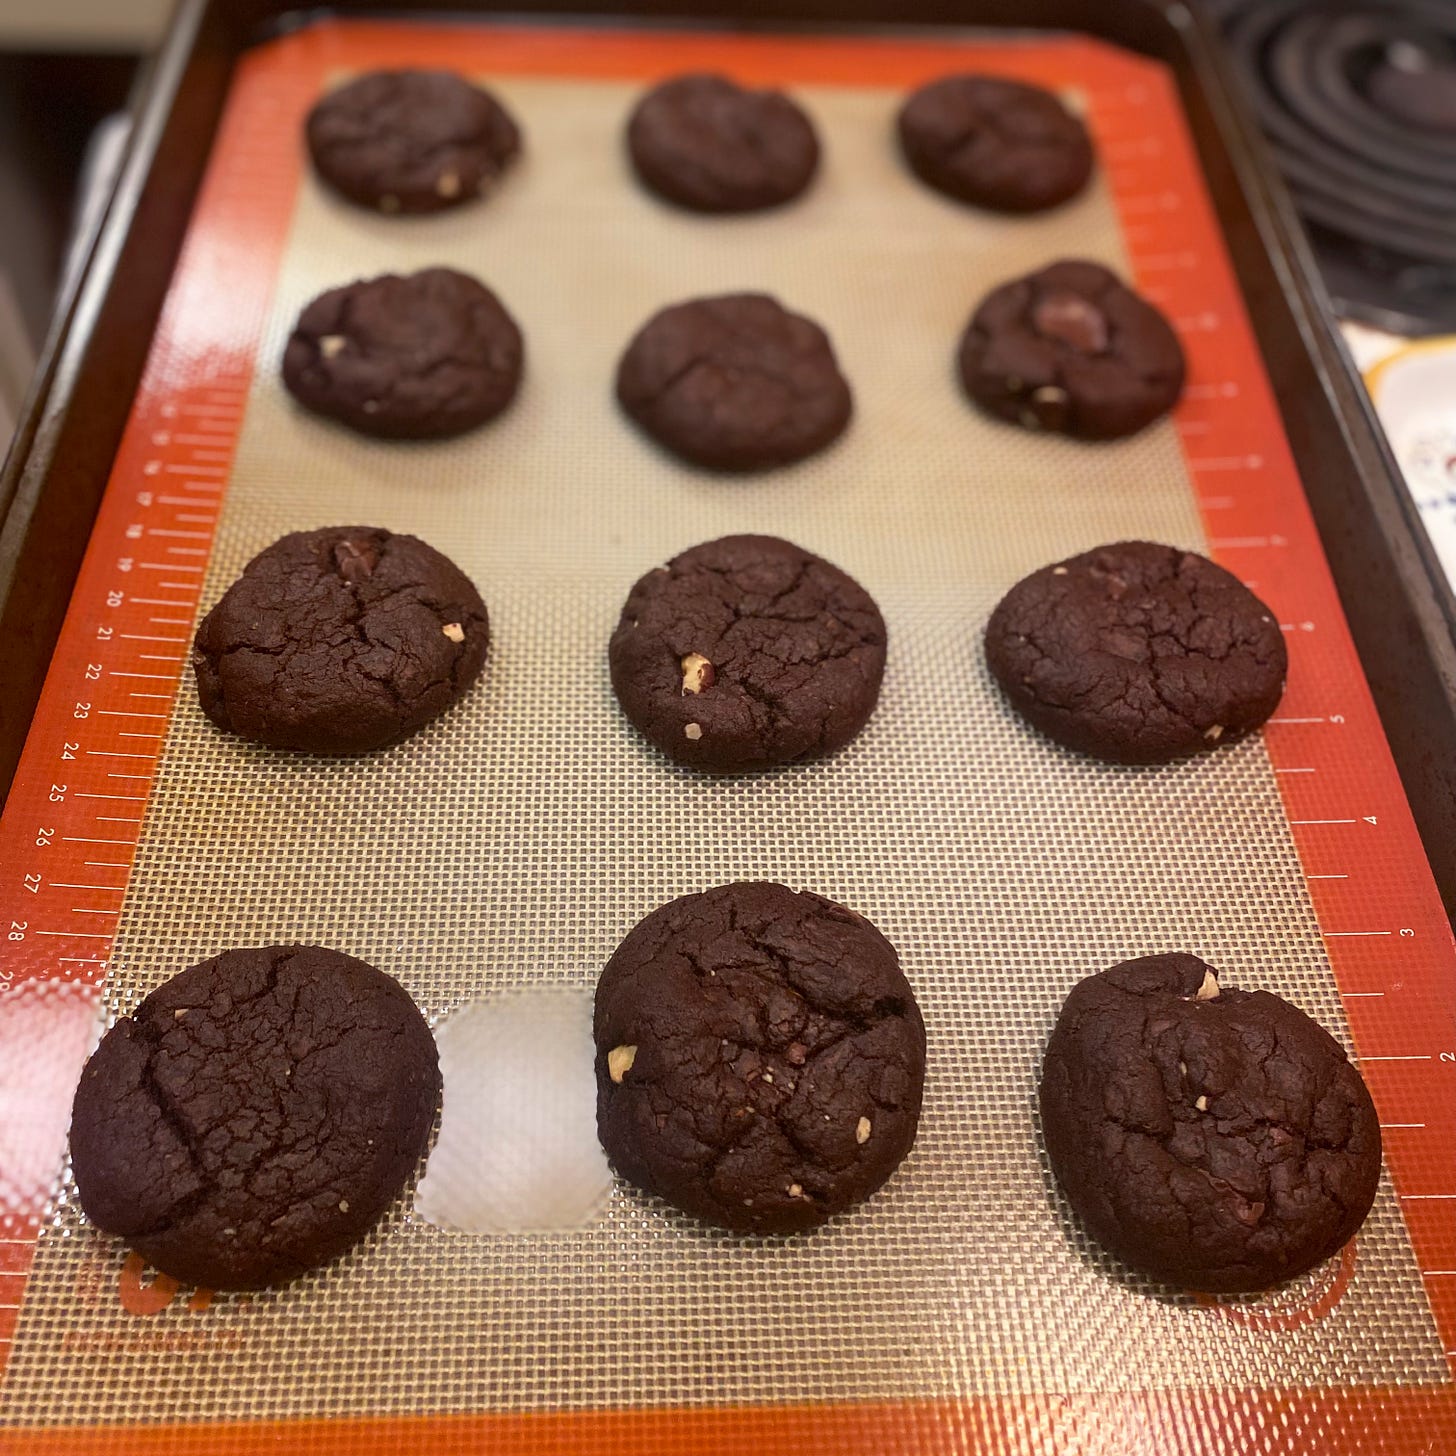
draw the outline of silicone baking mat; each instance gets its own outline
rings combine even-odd
[[[259,48],[244,60],[5,820],[0,862],[7,1206],[0,1447],[28,1452],[301,1450],[1063,1452],[1433,1451],[1456,1439],[1456,1184],[1448,1147],[1456,1041],[1452,943],[1337,605],[1167,71],[1086,39],[814,39],[323,22]],[[589,1226],[550,1237],[445,1233],[401,1205],[359,1249],[299,1283],[246,1298],[176,1288],[89,1228],[76,1207],[61,1148],[70,1091],[94,1029],[175,971],[225,946],[298,938],[337,946],[392,972],[436,1021],[464,1001],[531,984],[587,988],[626,929],[668,897],[756,875],[823,892],[867,914],[897,945],[930,1029],[929,1084],[917,1147],[881,1196],[809,1238],[751,1242],[709,1232],[622,1188]],[[1388,1177],[1358,1242],[1328,1266],[1262,1299],[1213,1301],[1142,1284],[1086,1243],[1055,1191],[1038,1147],[1033,1096],[1041,1049],[1063,995],[1078,978],[1121,958],[1175,947],[1294,999],[1358,1052],[1385,1125]],[[356,520],[419,533],[470,572],[490,605],[495,639],[483,686],[408,744],[362,761],[309,760],[224,739],[200,716],[185,665],[193,624],[253,553],[287,530]],[[1209,550],[1270,602],[1291,640],[1289,692],[1264,736],[1185,764],[1129,771],[1076,759],[1015,721],[985,677],[977,637],[991,605],[1025,571],[1099,542],[1136,535]],[[891,628],[886,689],[868,731],[833,760],[741,780],[711,781],[665,763],[626,726],[609,693],[604,645],[631,581],[686,545],[741,530],[780,533],[830,557],[872,590]],[[687,294],[763,288],[825,323],[856,392],[856,419],[841,443],[800,467],[746,480],[709,479],[658,454],[618,417],[610,393],[615,356],[650,311]],[[343,280],[438,263],[477,273],[499,292],[527,335],[527,384],[499,423],[455,442],[371,444],[293,408],[276,378],[281,345],[302,302]],[[989,423],[958,396],[950,356],[969,309],[990,285],[1065,254],[1101,257],[1131,277],[1174,318],[1191,358],[1190,389],[1176,416],[1128,442],[1094,448]],[[354,71],[397,64],[450,65],[495,87],[523,124],[527,155],[486,204],[427,219],[376,218],[329,197],[302,165],[298,127],[315,96]],[[635,188],[619,140],[632,99],[655,77],[704,67],[793,88],[822,129],[825,169],[801,203],[759,218],[703,219],[669,211]],[[896,160],[891,120],[905,88],[953,69],[988,70],[1055,86],[1088,116],[1102,165],[1088,195],[1040,219],[987,218],[928,193]]]

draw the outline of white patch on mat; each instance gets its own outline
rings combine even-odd
[[[0,1235],[10,1233],[43,1214],[61,1168],[73,1098],[83,1065],[97,1044],[104,1026],[99,1010],[97,992],[86,984],[36,980],[16,984],[4,999],[0,1027],[0,1183]]]
[[[436,1032],[443,1082],[443,1111],[440,1132],[416,1197],[416,1212],[433,1225],[472,1232],[547,1232],[577,1229],[591,1222],[604,1206],[612,1179],[596,1135],[591,992],[554,989],[519,992],[468,1003],[452,1013]]]

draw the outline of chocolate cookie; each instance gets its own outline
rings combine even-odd
[[[628,123],[628,150],[639,179],[658,195],[685,208],[706,213],[737,213],[772,208],[797,197],[808,185],[819,163],[819,142],[807,115],[784,93],[769,90],[749,91],[718,75],[686,75],[663,82],[639,101]]]
[[[698,545],[641,578],[631,590],[608,648],[613,688],[626,715],[643,734],[675,760],[715,773],[729,773],[827,755],[849,742],[866,723],[877,702],[886,654],[887,628],[871,596],[842,570],[797,546],[772,536],[738,535]]]
[[[329,755],[360,755],[402,740],[461,698],[483,668],[489,639],[487,612],[476,589],[452,562],[419,539],[374,527],[351,526],[288,534],[255,557],[199,625],[192,660],[202,709],[221,729],[267,745]]]
[[[925,183],[958,200],[1003,213],[1031,213],[1054,207],[1082,191],[1093,169],[1093,149],[1085,126],[1053,93],[1032,85],[990,76],[956,75],[931,82],[911,94],[898,116],[898,138],[908,165]]]
[[[522,139],[514,121],[494,96],[448,71],[407,70],[371,72],[328,94],[315,104],[305,124],[308,147],[318,174],[350,201],[387,213],[431,213],[469,201],[488,189],[520,151]]]
[[[523,342],[518,326],[493,293],[474,278],[447,268],[431,268],[408,276],[384,275],[331,290],[314,299],[301,313],[285,350],[282,374],[287,389],[307,408],[375,438],[420,439],[453,436],[481,425],[501,413],[516,395],[522,374]]]
[[[393,979],[359,960],[329,949],[294,945],[228,951],[174,976],[106,1034],[83,1071],[74,1101],[70,1139],[75,1178],[82,1206],[94,1225],[121,1238],[158,1268],[184,1284],[246,1290],[289,1280],[337,1256],[364,1235],[397,1196],[425,1149],[440,1091],[436,1051],[429,1028],[406,992]]]
[[[969,396],[992,415],[1024,426],[1089,439],[1110,439],[1133,434],[1172,408],[1181,396],[1185,374],[1184,352],[1166,317],[1097,263],[1064,260],[992,291],[979,305],[962,338],[957,359],[961,380]]]
[[[1255,1292],[1296,1276],[1335,1253],[1355,1234],[1371,1207],[1380,1175],[1381,1142],[1377,1116],[1364,1082],[1333,1038],[1300,1010],[1272,993],[1220,988],[1213,970],[1192,954],[1164,954],[1129,961],[1081,981],[1067,998],[1047,1047],[1040,1085],[1041,1122],[1051,1166],[1071,1205],[1097,1241],[1130,1266],[1162,1281],[1207,1292]]]
[[[1159,763],[1234,741],[1263,724],[1280,701],[1288,665],[1282,631],[1266,606],[1227,571],[1200,555],[1146,542],[1124,542],[1098,548],[1032,573],[1014,586],[994,609],[984,635],[989,668],[1017,711],[1054,740],[1098,758],[1125,763]]]
[[[680,898],[654,911],[632,930],[606,965],[597,987],[594,1018],[599,1137],[617,1171],[630,1182],[713,1224],[738,1231],[772,1235],[810,1229],[870,1196],[890,1177],[913,1143],[921,1103],[925,1057],[924,1024],[893,947],[864,918],[828,900],[771,883],[739,883]]]
[[[852,397],[825,332],[810,319],[788,312],[773,298],[759,294],[739,294],[693,300],[666,308],[651,318],[630,343],[617,368],[616,393],[623,410],[660,444],[687,461],[716,470],[749,471],[789,464],[823,449],[844,431],[852,411]]]

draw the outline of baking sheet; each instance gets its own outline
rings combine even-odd
[[[993,603],[1025,571],[1107,540],[1139,536],[1209,550],[1188,454],[1172,419],[1122,444],[1090,447],[997,426],[966,407],[952,375],[953,346],[975,301],[993,284],[1067,254],[1131,268],[1106,169],[1082,199],[1053,215],[1013,222],[974,214],[928,192],[901,170],[891,139],[900,86],[795,85],[825,141],[825,170],[801,204],[758,218],[704,220],[669,211],[635,188],[618,142],[639,83],[497,74],[472,66],[522,122],[528,152],[489,204],[427,219],[377,219],[300,182],[199,600],[205,611],[253,554],[286,530],[360,521],[418,534],[453,557],[482,588],[495,638],[483,682],[461,706],[402,746],[362,761],[328,762],[257,749],[217,734],[185,682],[170,720],[105,981],[107,1012],[122,1012],[173,972],[224,947],[296,938],[336,946],[395,974],[434,1020],[466,1000],[531,985],[587,987],[626,930],[664,899],[737,878],[773,878],[841,900],[871,918],[898,948],[928,1024],[929,1069],[920,1137],[899,1174],[870,1204],[807,1239],[750,1242],[713,1233],[622,1187],[590,1226],[555,1236],[453,1234],[430,1227],[400,1204],[376,1234],[339,1262],[284,1289],[167,1306],[146,1325],[111,1296],[124,1253],[83,1223],[65,1182],[41,1238],[0,1400],[0,1422],[41,1425],[439,1412],[957,1399],[1023,1395],[1446,1383],[1447,1364],[1392,1188],[1385,1184],[1356,1251],[1262,1301],[1203,1301],[1144,1284],[1087,1245],[1052,1185],[1035,1135],[1034,1094],[1039,1055],[1062,997],[1076,980],[1121,958],[1175,948],[1202,954],[1231,982],[1285,994],[1350,1044],[1343,1008],[1273,765],[1262,740],[1150,771],[1087,763],[1037,737],[1007,711],[983,670],[978,633]],[[632,733],[609,692],[605,642],[637,575],[689,545],[737,530],[779,533],[832,559],[872,591],[890,626],[890,658],[879,710],[861,738],[833,759],[741,780],[708,780],[666,762]],[[696,474],[654,450],[619,417],[610,393],[616,355],[648,313],[677,298],[746,288],[765,289],[827,327],[856,396],[855,423],[837,446],[801,466],[741,481]],[[291,320],[316,292],[353,278],[444,263],[481,276],[518,318],[527,339],[527,382],[507,416],[465,439],[423,446],[369,443],[295,409],[275,373]],[[1150,136],[1175,122],[1151,90],[1143,92]],[[255,166],[295,141],[281,124],[257,147]]]

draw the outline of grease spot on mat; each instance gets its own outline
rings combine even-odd
[[[591,992],[552,989],[514,993],[465,1004],[450,1015],[436,1033],[444,1088],[441,1130],[416,1197],[417,1214],[436,1226],[472,1232],[550,1232],[579,1228],[591,1222],[605,1204],[612,1178],[596,1135]]]

